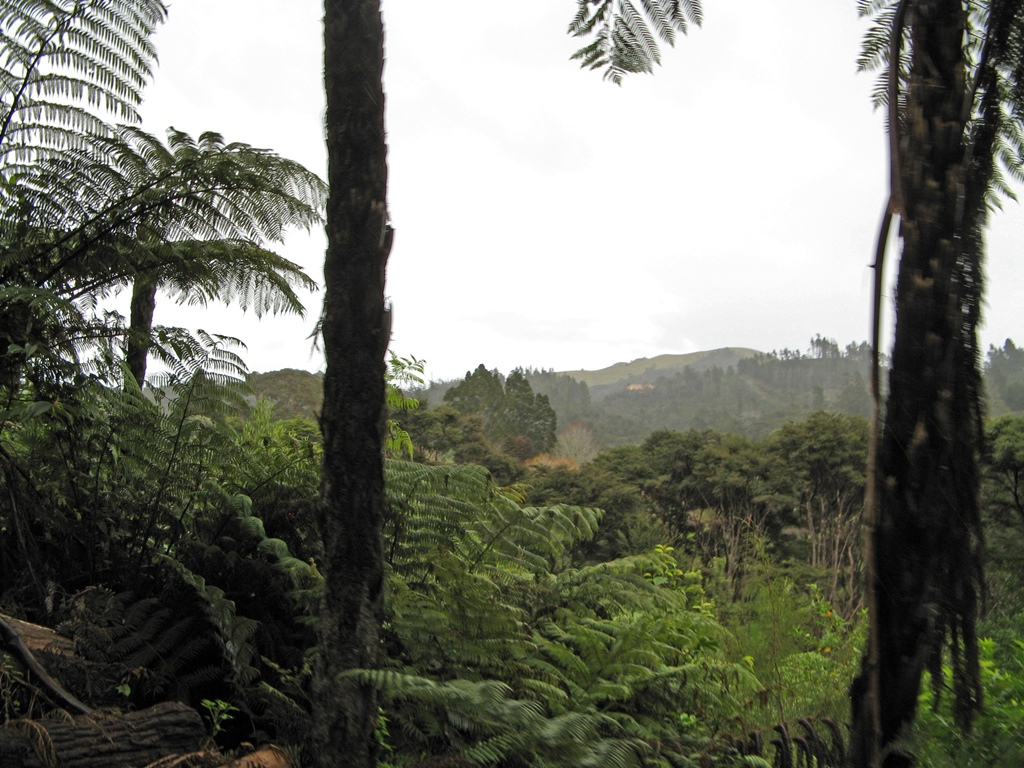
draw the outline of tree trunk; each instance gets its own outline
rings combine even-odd
[[[130,310],[129,325],[126,342],[126,361],[131,372],[140,387],[143,385],[147,368],[148,352],[152,344],[151,340],[157,285],[156,280],[147,280],[140,277],[134,282]]]
[[[98,713],[77,717],[71,722],[58,720],[14,721],[0,730],[0,764],[6,768],[43,768],[54,763],[43,757],[48,754],[63,768],[140,768],[167,756],[198,751],[206,738],[206,730],[198,713],[184,704],[172,702],[157,705],[140,711],[120,714]]]
[[[318,626],[319,653],[313,691],[313,732],[316,765],[325,768],[341,763],[358,768],[374,766],[378,751],[375,730],[379,713],[375,689],[343,676],[347,670],[380,666],[379,638],[383,613],[383,448],[386,352],[391,332],[384,300],[385,268],[391,242],[386,201],[387,176],[383,84],[383,24],[378,0],[325,0],[325,84],[327,100],[326,126],[330,193],[327,209],[328,246],[325,267],[325,299],[322,327],[326,365],[321,426],[324,442],[322,500],[317,517],[323,548],[324,593]]]
[[[975,678],[962,693],[978,697],[974,621],[979,583],[977,478],[978,392],[975,328],[979,288],[963,259],[966,71],[962,48],[966,19],[960,0],[923,0],[910,4],[912,61],[905,116],[906,138],[901,149],[900,176],[904,202],[901,221],[903,245],[896,295],[896,329],[884,426],[877,461],[878,521],[874,532],[875,578],[866,588],[873,590],[877,616],[877,670],[866,663],[852,690],[854,766],[871,766],[874,741],[869,691],[871,675],[877,674],[879,727],[878,742],[885,768],[912,766],[913,758],[886,750],[915,717],[923,670],[938,669],[945,638],[951,638],[954,655],[974,656]]]

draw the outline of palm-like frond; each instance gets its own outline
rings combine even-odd
[[[1005,177],[1024,181],[1024,36],[1024,9],[1014,2],[969,2],[966,7],[968,23],[964,52],[968,71],[965,96],[968,146],[976,146],[980,135],[990,134],[985,146],[972,151],[975,164],[987,158],[996,160],[987,170],[985,203],[988,208],[997,207],[1001,196],[1016,199]],[[893,25],[903,0],[858,0],[858,13],[870,19],[870,26],[865,34],[857,64],[860,71],[878,73],[872,96],[876,107],[888,107]],[[898,116],[904,113],[912,53],[909,27],[902,26],[899,43],[899,62],[895,72],[897,82]]]
[[[180,302],[205,304],[213,300],[232,301],[257,313],[304,310],[295,288],[314,289],[316,284],[296,265],[265,247],[282,240],[287,225],[308,227],[319,221],[326,188],[315,175],[276,154],[240,143],[226,144],[218,134],[204,134],[198,139],[170,130],[166,144],[134,127],[122,126],[96,142],[104,148],[102,156],[74,149],[16,168],[0,197],[7,205],[7,215],[0,216],[0,276],[6,284],[30,286],[53,301],[89,302],[133,283],[154,293],[161,284]],[[49,352],[58,356],[67,351],[54,336],[58,324],[53,323],[49,334],[37,324],[34,337],[22,317],[28,310],[13,304],[0,307],[19,347],[49,337]],[[147,346],[161,343],[143,328]],[[21,327],[24,338],[14,336]]]
[[[168,279],[188,282],[188,264],[196,271],[181,243],[222,240],[219,252],[210,247],[223,269],[234,245],[233,263],[257,264],[270,261],[258,250],[261,243],[282,241],[286,226],[310,227],[319,221],[326,191],[322,182],[304,168],[271,152],[240,143],[226,144],[218,134],[204,133],[197,142],[185,133],[169,130],[167,144],[134,127],[120,126],[113,135],[101,140],[106,156],[98,159],[83,151],[69,151],[18,170],[9,192],[18,196],[10,201],[25,211],[20,217],[5,217],[5,230],[15,226],[34,235],[32,242],[19,254],[23,264],[39,264],[32,273],[36,286],[52,285],[60,279],[65,290],[80,295],[110,288],[135,276],[165,269]],[[277,266],[294,275],[294,265],[279,259]]]
[[[686,33],[689,24],[701,25],[702,12],[699,0],[640,0],[639,4],[630,0],[578,0],[578,10],[567,31],[574,37],[593,38],[592,42],[577,51],[572,58],[581,62],[581,66],[592,69],[603,69],[605,78],[619,84],[626,73],[649,73],[660,60],[659,40],[673,46],[677,32]]]
[[[165,19],[166,6],[159,0],[5,0],[0,5],[0,166],[13,158],[24,161],[71,148],[97,150],[91,140],[108,132],[93,110],[99,109],[127,122],[137,122],[136,106],[141,100],[141,89],[150,76],[156,57],[150,38],[155,27]]]
[[[177,301],[203,304],[218,298],[257,312],[303,312],[296,288],[315,289],[315,283],[296,265],[269,250],[291,226],[309,227],[319,222],[326,197],[325,184],[302,167],[271,152],[239,143],[229,143],[212,131],[195,138],[171,129],[165,142],[131,125],[156,56],[149,36],[167,13],[162,0],[0,0],[0,283],[39,291],[40,300],[27,307],[8,295],[0,298],[0,325],[9,328],[0,374],[5,383],[29,361],[24,349],[43,349],[55,369],[64,364],[75,370],[88,343],[66,344],[60,328],[96,325],[95,303],[107,294],[134,285],[150,308],[148,317],[132,319],[127,350],[135,376],[145,373],[145,353],[151,345],[152,307],[157,286],[165,286]],[[75,306],[75,326],[45,316],[45,308],[63,303]]]

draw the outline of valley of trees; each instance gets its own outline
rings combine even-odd
[[[880,239],[879,274],[890,217],[900,216],[902,244],[895,346],[881,378],[876,339],[844,348],[818,335],[807,354],[786,350],[668,372],[653,365],[619,384],[524,369],[504,376],[481,365],[460,381],[425,390],[419,360],[387,356],[391,322],[383,285],[392,235],[388,214],[380,3],[364,0],[325,3],[328,182],[278,155],[210,133],[156,137],[139,130],[136,109],[156,55],[149,37],[168,11],[160,0],[0,0],[0,635],[0,763],[6,766],[524,766],[998,766],[1024,764],[1024,414],[1024,352],[1009,341],[982,356],[977,343],[984,223],[1004,173],[1021,173],[1020,84],[1024,12],[1017,4],[908,0],[863,4],[875,21],[862,64],[881,68],[893,139],[893,186]],[[328,228],[322,337],[327,367],[322,377],[248,375],[232,338],[155,324],[156,301],[230,302],[255,312],[302,311],[293,289],[311,279],[273,251],[288,227],[323,224]],[[586,41],[576,58],[615,81],[658,62],[658,45],[702,19],[698,2],[580,2],[569,31]],[[119,291],[132,296],[129,318],[105,307]]]
[[[643,361],[613,366],[601,371],[564,373],[527,367],[520,369],[533,397],[543,396],[555,414],[559,436],[571,425],[585,428],[594,444],[603,447],[639,442],[658,429],[709,429],[762,439],[788,421],[801,421],[814,411],[825,410],[868,418],[871,411],[869,385],[871,362],[870,345],[851,342],[844,347],[820,335],[812,338],[806,351],[784,349],[762,354],[749,349],[733,356],[730,350],[702,353],[699,362],[687,355],[667,356],[658,370]],[[316,419],[322,404],[322,376],[303,371],[287,370],[248,374],[255,398],[264,397],[273,403],[278,416]],[[988,415],[1024,414],[1024,351],[1007,339],[1002,346],[988,349],[982,369],[986,390],[986,403]],[[451,388],[465,386],[466,378],[415,385],[410,390],[425,411],[411,418],[442,420],[453,404],[447,399]],[[482,364],[466,375],[474,387],[484,380],[493,380],[495,391],[505,386],[506,376]],[[421,449],[448,451],[452,446],[425,436]],[[533,453],[559,453],[545,444]],[[473,410],[464,406],[454,409],[464,414]],[[478,413],[495,411],[496,403]]]

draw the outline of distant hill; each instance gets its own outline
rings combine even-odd
[[[760,437],[790,420],[801,420],[815,410],[828,409],[865,417],[871,411],[867,385],[871,353],[866,344],[850,344],[843,350],[834,341],[817,336],[806,353],[787,349],[766,354],[749,348],[726,348],[679,355],[664,355],[619,363],[596,371],[526,370],[526,377],[535,392],[547,396],[556,413],[560,429],[572,422],[584,422],[604,446],[643,441],[654,430],[708,429]],[[418,394],[431,408],[442,404],[445,392],[458,381],[435,382]]]
[[[606,394],[632,384],[654,383],[658,378],[669,377],[689,367],[697,372],[717,367],[725,370],[736,365],[739,360],[750,358],[762,353],[752,349],[731,347],[685,354],[669,354],[648,358],[639,358],[628,363],[623,362],[595,371],[582,370],[558,372],[558,375],[564,375],[587,384],[590,390],[592,399],[599,400]]]
[[[603,446],[640,442],[657,429],[707,429],[761,437],[790,420],[798,422],[814,411],[823,409],[861,416],[870,415],[870,401],[867,385],[871,355],[867,344],[850,344],[841,349],[832,339],[814,338],[807,353],[787,349],[768,353],[742,348],[727,348],[683,355],[665,355],[620,363],[595,371],[526,370],[526,377],[535,393],[546,395],[557,415],[559,429],[578,421],[588,425]],[[316,420],[322,401],[322,375],[293,370],[250,374],[249,381],[256,395],[273,401],[277,418],[300,417]],[[1001,348],[990,348],[985,365],[988,414],[1024,413],[1024,351],[1009,341]],[[430,408],[443,404],[443,394],[460,380],[437,382],[412,393]]]
[[[865,416],[868,408],[864,346],[851,345],[845,354],[833,344],[821,359],[786,350],[767,354],[744,348],[728,348],[678,355],[664,355],[619,363],[597,371],[525,371],[534,392],[546,395],[557,415],[559,428],[576,421],[587,423],[604,446],[639,441],[657,429],[711,429],[760,436],[790,419],[799,419],[817,408],[831,408]],[[273,403],[275,417],[317,419],[322,403],[322,375],[289,369],[249,375],[255,399],[264,398]],[[444,393],[460,380],[433,382],[427,387],[411,393],[431,408],[443,404]]]
[[[871,410],[867,384],[871,355],[866,345],[850,345],[843,351],[833,344],[816,354],[808,355],[788,350],[742,357],[726,367],[716,364],[701,368],[691,366],[665,373],[650,370],[614,386],[608,384],[602,398],[594,397],[592,427],[604,443],[638,442],[657,429],[685,430],[692,429],[732,432],[759,439],[788,421],[800,421],[816,410],[828,410],[867,417]]]
[[[284,369],[278,371],[249,374],[247,380],[254,393],[253,401],[264,398],[274,405],[274,417],[279,419],[304,418],[317,421],[322,406],[323,394],[323,374],[293,369]]]

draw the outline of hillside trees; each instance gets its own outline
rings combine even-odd
[[[559,424],[568,425],[574,421],[587,418],[591,403],[589,388],[585,382],[579,381],[568,375],[549,370],[526,369],[524,373],[534,392],[547,397],[558,418]]]
[[[822,593],[827,601],[848,618],[854,616],[861,605],[861,585],[860,528],[863,505],[868,424],[862,419],[841,414],[817,412],[801,423],[790,423],[773,433],[767,442],[769,450],[778,455],[778,465],[783,468],[775,476],[776,492],[793,502],[799,514],[797,522],[808,545],[807,563],[821,580]]]
[[[724,557],[725,576],[739,595],[746,559],[745,548],[753,538],[767,534],[767,527],[775,522],[768,494],[768,481],[771,457],[763,453],[753,441],[734,435],[710,435],[693,457],[692,473],[682,482],[681,490],[687,503],[687,523],[704,541],[703,546],[708,555]]]
[[[1024,420],[1018,417],[1007,417],[992,420],[987,426],[987,435],[986,476],[989,480],[988,506],[996,514],[1003,518],[1017,518],[1016,522],[1024,525]]]
[[[529,478],[531,502],[569,501],[579,504],[593,504],[605,510],[604,522],[596,537],[578,552],[585,559],[631,554],[660,542],[673,544],[710,573],[719,573],[730,598],[745,594],[750,586],[764,577],[758,559],[766,557],[800,583],[817,583],[820,596],[846,619],[853,619],[862,603],[861,559],[858,545],[863,497],[867,423],[859,418],[819,411],[802,422],[789,422],[762,441],[710,431],[657,431],[641,444],[609,448],[581,468],[534,466]]]
[[[555,446],[557,419],[547,395],[535,395],[526,375],[521,369],[513,370],[504,382],[496,371],[488,371],[482,363],[461,382],[447,391],[443,401],[462,414],[481,416],[484,434],[498,445],[503,445],[521,461],[548,450]]]
[[[1012,411],[1024,411],[1024,350],[1016,346],[1012,340],[1006,339],[1002,347],[991,346],[988,351],[984,368],[986,384],[986,392],[989,398],[989,411],[994,415],[998,414],[997,405],[993,401],[1001,401],[1003,406]]]
[[[1024,560],[1024,456],[1024,418],[1017,416],[1003,416],[986,423],[986,451],[983,463],[983,508],[985,524],[987,609],[985,618],[989,633],[992,626],[1021,626],[1024,621],[1024,595],[1021,564]]]

